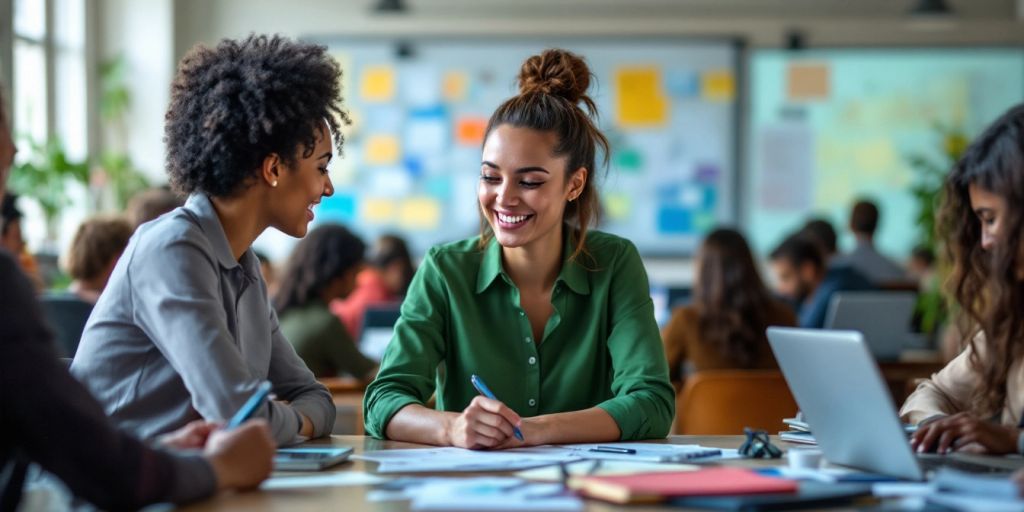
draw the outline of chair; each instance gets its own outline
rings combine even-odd
[[[84,301],[71,294],[45,294],[40,299],[43,311],[49,325],[53,329],[56,341],[63,354],[68,357],[74,357],[86,323],[93,308],[92,304]]]
[[[783,418],[795,416],[798,408],[780,371],[750,370],[713,370],[698,372],[687,377],[683,390],[677,395],[675,429],[678,435],[741,435],[745,426],[765,430],[772,434],[784,429]]]

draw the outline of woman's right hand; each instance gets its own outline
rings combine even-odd
[[[212,466],[217,479],[218,489],[248,489],[256,487],[269,476],[273,468],[273,458],[276,448],[265,419],[250,420],[233,430],[218,430],[211,433],[204,449],[204,454]]]
[[[522,420],[515,412],[499,401],[490,399],[483,396],[477,396],[471,402],[468,407],[449,422],[446,429],[447,444],[458,447],[472,449],[485,449],[497,447],[513,436],[513,427],[521,427]]]

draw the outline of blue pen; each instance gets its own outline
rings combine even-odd
[[[488,398],[494,400],[498,400],[494,394],[489,389],[481,378],[474,374],[471,377],[471,383],[478,392]],[[513,431],[516,438],[520,441],[524,441],[524,438],[519,428],[513,425]]]
[[[270,393],[272,387],[270,381],[262,381],[254,393],[230,420],[226,427],[228,430],[236,428],[253,416],[266,401]]]

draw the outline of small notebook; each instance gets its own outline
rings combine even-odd
[[[278,471],[318,471],[335,465],[347,460],[353,451],[351,447],[339,448],[318,448],[306,447],[304,448],[285,448],[277,450],[274,459],[274,469]]]
[[[747,469],[727,467],[721,467],[693,471],[669,473],[644,473],[625,476],[605,476],[575,477],[570,479],[569,485],[587,496],[615,503],[657,503],[669,498],[688,496],[713,496],[767,493],[790,493],[798,491],[798,483],[794,481],[763,476]]]

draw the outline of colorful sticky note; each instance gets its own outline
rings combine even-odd
[[[468,75],[464,72],[460,71],[449,71],[443,76],[441,86],[442,96],[446,101],[455,103],[463,101],[467,95],[469,83]]]
[[[441,205],[436,199],[427,197],[415,197],[406,200],[399,205],[399,224],[402,228],[409,229],[417,229],[432,230],[436,229],[440,226],[441,210]]]
[[[700,82],[699,77],[694,71],[674,69],[667,72],[666,81],[666,88],[671,96],[678,98],[683,99],[697,97],[700,93]]]
[[[369,165],[391,165],[398,162],[400,155],[400,148],[398,138],[392,135],[381,135],[379,134],[368,137],[365,143],[365,162]]]
[[[693,232],[693,214],[692,210],[677,206],[662,206],[657,213],[657,224],[659,232],[665,234],[689,234]]]
[[[317,220],[322,221],[351,222],[355,217],[357,202],[356,196],[351,193],[345,193],[341,191],[337,191],[334,195],[323,198],[320,205],[315,212]]]
[[[487,119],[480,117],[465,117],[457,120],[456,123],[455,136],[457,144],[465,146],[472,146],[476,147],[482,145],[488,121]]]
[[[390,66],[372,66],[363,69],[360,91],[363,100],[369,102],[387,102],[393,99],[395,92],[395,70]]]
[[[605,196],[604,201],[605,212],[610,220],[616,221],[625,219],[629,217],[632,209],[632,200],[629,195],[622,193],[610,193]]]
[[[643,155],[637,148],[625,148],[617,152],[613,153],[615,166],[621,171],[632,172],[639,171],[643,166]]]
[[[695,179],[699,182],[705,184],[714,184],[718,181],[720,174],[719,168],[716,164],[709,163],[698,164],[695,173]]]
[[[735,95],[735,80],[732,72],[725,70],[718,70],[704,73],[702,77],[702,95],[705,100],[712,101],[730,101],[734,99]]]
[[[668,102],[661,89],[662,83],[659,68],[652,66],[647,67],[635,67],[618,69],[615,74],[616,106],[616,115],[618,124],[624,128],[638,128],[662,126],[668,121]]]
[[[374,198],[365,199],[362,204],[361,215],[362,219],[369,223],[380,224],[387,224],[393,222],[395,217],[397,208],[394,200],[383,198]]]
[[[711,212],[699,212],[693,215],[693,226],[696,231],[703,233],[708,232],[714,228],[717,222],[713,213]]]
[[[787,95],[789,100],[796,101],[819,100],[827,99],[830,93],[830,71],[827,63],[802,62],[790,64],[787,70]]]
[[[406,153],[417,155],[431,155],[443,153],[449,148],[449,136],[450,126],[445,110],[440,107],[411,112],[405,129],[404,138],[406,145],[404,149]]]

